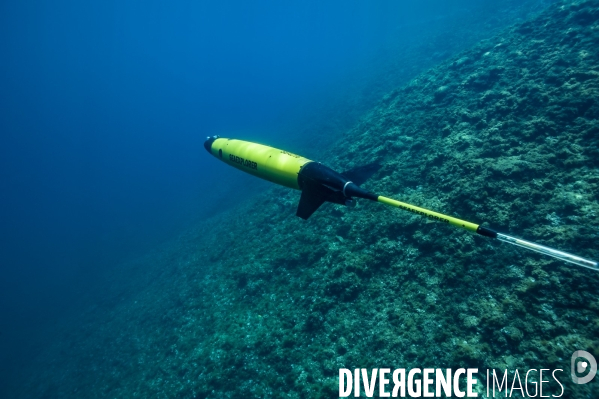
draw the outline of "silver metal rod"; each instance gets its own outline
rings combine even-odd
[[[497,238],[501,241],[515,245],[559,259],[587,268],[597,271],[599,271],[599,263],[594,261],[590,260],[574,255],[548,247],[500,233],[497,233]]]

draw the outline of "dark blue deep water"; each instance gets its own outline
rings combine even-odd
[[[28,374],[28,364],[48,344],[45,331],[53,331],[62,319],[103,298],[94,282],[106,278],[129,259],[139,257],[203,219],[235,206],[266,185],[214,161],[201,146],[206,136],[215,134],[263,142],[310,155],[349,128],[384,95],[410,78],[495,31],[523,19],[550,3],[541,1],[509,2],[469,0],[435,1],[216,1],[27,1],[0,3],[0,396],[9,376]]]

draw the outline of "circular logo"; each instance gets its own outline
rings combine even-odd
[[[597,372],[597,363],[595,359],[591,354],[587,352],[582,350],[578,350],[573,353],[571,359],[571,376],[574,383],[579,384],[585,384],[591,381],[595,376]],[[588,374],[583,377],[578,377],[576,373],[583,373],[588,370]],[[586,360],[577,362],[575,361],[579,358],[583,358]]]

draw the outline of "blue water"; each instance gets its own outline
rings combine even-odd
[[[485,16],[474,28],[483,33],[498,13],[515,20],[525,15],[519,2],[497,4],[493,1],[332,1],[258,1],[194,2],[118,1],[86,2],[60,0],[4,2],[0,6],[0,263],[0,372],[26,366],[28,360],[42,346],[39,332],[56,324],[62,315],[75,308],[97,280],[126,260],[141,255],[193,224],[240,202],[240,191],[251,194],[255,181],[211,159],[201,146],[206,136],[215,134],[264,142],[293,150],[295,145],[307,148],[323,131],[337,134],[357,120],[361,112],[376,104],[375,94],[391,91],[398,81],[390,68],[399,61],[414,67],[403,75],[407,76],[446,57],[460,46],[426,48],[432,32],[451,32],[457,22],[475,13]],[[424,58],[410,62],[401,51],[419,48]],[[542,5],[542,1],[524,3]]]

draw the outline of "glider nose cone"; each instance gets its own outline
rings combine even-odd
[[[212,143],[220,136],[214,135],[216,136],[207,137],[206,141],[204,142],[204,146],[208,153],[212,154],[212,149],[211,151]]]

